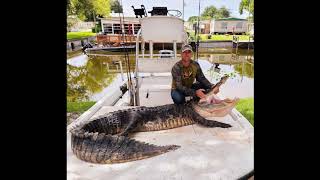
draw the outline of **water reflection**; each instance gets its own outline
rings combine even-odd
[[[209,81],[215,84],[216,83],[227,73],[230,77],[226,83],[220,88],[220,92],[219,95],[223,97],[227,97],[231,98],[238,97],[240,98],[253,97],[253,92],[254,88],[253,87],[253,82],[254,84],[253,78],[247,76],[247,74],[241,74],[242,69],[235,70],[237,66],[240,65],[239,67],[242,68],[241,64],[228,65],[224,64],[219,64],[220,71],[217,72],[214,68],[216,66],[212,66],[205,71],[204,72],[205,75]],[[205,69],[203,66],[201,68]]]
[[[99,93],[99,97],[108,92],[104,91],[120,72],[120,65],[117,61],[121,60],[122,62],[123,72],[126,73],[127,69],[127,65],[123,53],[114,53],[109,56],[99,57],[93,57],[89,58],[83,55],[67,60],[67,101],[80,101],[97,100],[93,97]],[[236,54],[231,52],[223,53],[215,53],[207,52],[205,53],[199,53],[199,62],[207,78],[214,83],[220,79],[224,74],[228,74],[232,77],[224,87],[223,93],[229,96],[231,94],[240,97],[253,97],[253,83],[254,73],[253,54]],[[129,57],[130,61],[130,65],[131,73],[135,68],[135,55],[131,53]],[[214,68],[218,66],[218,68]]]
[[[200,60],[198,61],[204,73],[208,80],[214,83],[218,82],[225,74],[229,75],[230,77],[226,84],[220,88],[220,95],[231,98],[234,97],[244,98],[249,97],[253,97],[254,68],[254,64],[251,60],[253,59],[253,54],[248,54],[248,55],[229,53],[231,54],[221,54],[215,53],[217,54],[208,54],[202,55]]]
[[[108,59],[102,60],[104,59],[89,59],[85,65],[76,67],[78,66],[67,64],[67,101],[86,101],[90,100],[90,96],[101,91],[111,83],[115,76],[116,75],[108,72],[107,63]]]
[[[241,64],[235,64],[234,67],[235,71],[237,71],[241,76],[245,76],[249,78],[254,78],[254,65],[252,63],[248,62],[245,62]]]

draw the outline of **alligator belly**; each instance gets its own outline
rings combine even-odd
[[[137,130],[137,132],[155,131],[171,129],[180,127],[190,125],[195,123],[192,119],[188,118],[181,117],[176,118],[163,120],[154,121],[150,121],[140,126]]]

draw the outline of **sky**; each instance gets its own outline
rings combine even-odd
[[[181,11],[181,14],[183,11],[183,0],[118,0],[123,3],[124,16],[134,16],[134,11],[133,13],[132,5],[136,8],[141,8],[142,3],[145,7],[147,11],[151,11],[152,7],[163,6],[167,7],[169,11],[169,9],[173,9]],[[225,6],[231,13],[231,17],[245,18],[249,15],[245,11],[241,16],[238,11],[240,2],[242,0],[200,0],[200,14],[204,11],[205,7],[212,5],[213,5],[218,8]],[[198,10],[199,0],[184,0],[185,5],[184,10],[184,20],[189,20],[187,19],[191,16],[198,16]],[[148,16],[150,15],[148,12]]]

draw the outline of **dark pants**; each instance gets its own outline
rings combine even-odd
[[[177,104],[181,104],[185,103],[185,98],[187,95],[180,91],[176,89],[175,90],[171,90],[171,96],[173,100],[174,103]],[[191,87],[191,89],[197,90],[200,89],[204,89],[207,90],[203,93],[206,93],[210,91],[210,87],[207,87],[202,84],[198,82],[194,83]],[[196,98],[198,97],[193,97]]]

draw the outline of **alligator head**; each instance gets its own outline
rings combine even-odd
[[[228,98],[221,100],[215,93],[217,89],[218,88],[223,84],[225,83],[229,76],[225,76],[221,78],[221,79],[212,89],[209,93],[206,94],[206,98],[201,99],[197,102],[194,102],[193,105],[194,110],[202,116],[205,117],[221,117],[225,116],[231,112],[231,111],[235,106],[239,100],[239,98],[230,99]]]

